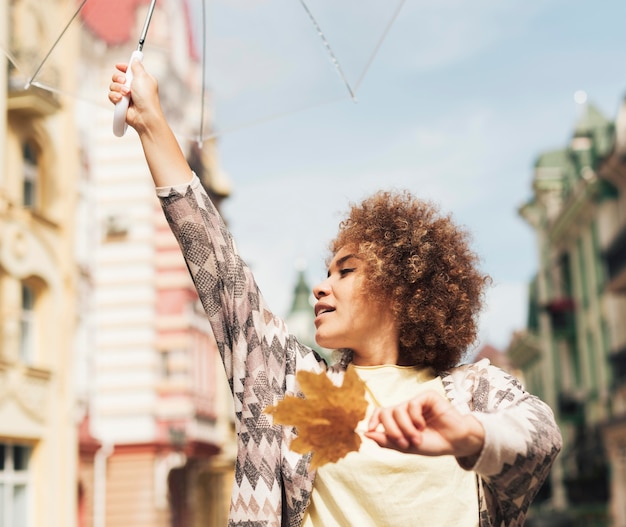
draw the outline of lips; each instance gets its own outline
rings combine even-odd
[[[336,309],[327,304],[321,303],[317,303],[315,306],[315,315],[316,317],[321,315],[325,313],[331,312],[335,310]]]

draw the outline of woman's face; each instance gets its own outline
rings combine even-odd
[[[327,278],[313,289],[317,301],[315,308],[316,343],[326,349],[351,349],[354,353],[354,363],[363,365],[396,364],[398,357],[398,338],[397,327],[391,307],[385,299],[373,296],[367,297],[364,293],[364,279],[366,271],[366,264],[357,253],[343,247],[335,255],[329,267]]]

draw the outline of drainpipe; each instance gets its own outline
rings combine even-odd
[[[114,449],[114,445],[107,443],[103,443],[100,449],[96,452],[94,460],[94,477],[93,506],[93,527],[106,527],[106,495],[107,461]]]

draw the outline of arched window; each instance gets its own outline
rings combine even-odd
[[[22,201],[23,206],[29,208],[35,208],[37,199],[38,167],[38,160],[36,151],[29,142],[25,142],[22,147],[23,172]]]
[[[20,327],[19,356],[22,361],[27,364],[33,364],[35,357],[36,328],[35,307],[35,292],[28,284],[22,283],[21,290],[21,304]]]

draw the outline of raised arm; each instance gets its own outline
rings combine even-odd
[[[284,388],[286,372],[293,370],[295,361],[308,354],[305,350],[295,353],[301,347],[288,334],[285,324],[267,307],[250,270],[240,258],[230,232],[197,178],[192,177],[192,172],[178,143],[161,109],[157,81],[146,71],[141,63],[136,61],[132,63],[133,79],[130,90],[124,86],[126,65],[118,64],[110,86],[109,99],[114,105],[125,95],[130,93],[131,101],[125,121],[137,131],[168,222],[179,243],[195,286],[211,324],[230,382],[247,382],[258,387],[257,377],[280,392]],[[264,404],[274,400],[270,396]]]
[[[240,258],[231,235],[219,213],[204,190],[198,179],[194,177],[185,157],[164,115],[160,104],[157,81],[144,68],[140,62],[132,62],[133,76],[130,91],[124,86],[126,65],[118,63],[108,97],[113,104],[117,103],[123,95],[131,93],[131,100],[125,121],[137,131],[167,220],[178,242],[197,291],[210,322],[230,380],[246,376],[246,365],[249,355],[260,354],[262,363],[269,352],[262,345],[266,333],[280,333],[283,345],[287,338],[281,322],[273,317],[264,317],[256,311],[271,313],[265,305],[251,272]],[[276,375],[283,376],[281,363]],[[248,332],[241,330],[248,322]]]
[[[156,187],[174,186],[188,183],[192,176],[191,171],[184,155],[163,113],[160,103],[157,82],[144,68],[142,62],[134,61],[131,66],[133,73],[133,80],[130,88],[124,86],[127,64],[122,64],[115,65],[120,72],[114,75],[109,94],[110,101],[115,104],[120,101],[123,95],[131,94],[131,103],[127,113],[126,122],[138,133],[151,174]]]

